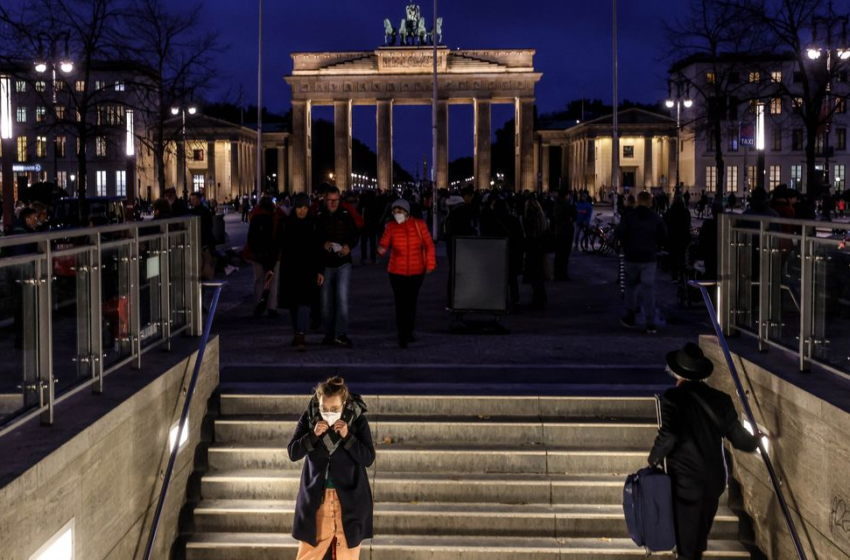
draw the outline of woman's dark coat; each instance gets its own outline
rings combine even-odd
[[[316,516],[323,499],[328,467],[341,505],[344,534],[349,548],[359,546],[362,540],[373,537],[373,501],[366,470],[375,461],[375,452],[369,425],[365,416],[359,416],[350,427],[348,437],[341,441],[335,452],[331,455],[325,446],[314,433],[309,413],[305,412],[301,417],[288,449],[290,460],[297,461],[306,457],[296,504],[292,535],[295,539],[317,546],[317,527]]]
[[[322,257],[314,218],[309,215],[301,219],[297,218],[294,208],[292,213],[287,219],[283,229],[282,240],[279,299],[279,306],[283,308],[290,308],[300,306],[310,306],[313,300],[314,291],[318,289],[317,284],[317,276],[323,269],[321,261]]]

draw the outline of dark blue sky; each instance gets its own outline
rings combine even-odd
[[[611,99],[611,0],[493,0],[489,2],[473,0],[441,1],[439,8],[444,21],[444,42],[452,48],[536,48],[535,66],[544,76],[537,89],[538,110],[542,113],[560,109],[571,99],[583,97]],[[291,51],[370,50],[382,44],[384,17],[396,23],[403,17],[406,0],[337,0],[311,1],[265,0],[264,81],[264,104],[271,109],[283,112],[289,108],[289,91],[282,77],[291,71]],[[662,21],[685,12],[686,0],[619,0],[620,99],[654,102],[666,95],[665,70],[667,63]],[[256,99],[256,71],[258,0],[206,0],[207,25],[219,31],[227,50],[221,57],[221,67],[234,101],[241,83],[247,101]],[[395,111],[395,155],[403,166],[412,170],[414,163],[430,152],[430,109],[403,106]],[[472,107],[451,107],[450,118],[451,136],[450,159],[472,154]],[[355,108],[354,135],[374,148],[375,141],[374,108]],[[511,117],[510,107],[494,107],[493,131]],[[422,2],[422,9],[431,27],[432,2]],[[317,109],[315,117],[333,119],[331,110]]]

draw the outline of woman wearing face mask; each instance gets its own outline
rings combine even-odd
[[[436,267],[436,255],[434,245],[429,233],[427,225],[423,220],[411,217],[409,203],[401,198],[392,204],[392,213],[393,221],[387,224],[378,247],[378,254],[383,256],[390,252],[388,271],[394,295],[399,346],[403,348],[415,340],[413,334],[414,330],[418,295],[426,273],[432,273]]]
[[[336,560],[359,560],[361,541],[373,537],[373,501],[366,470],[374,462],[375,453],[368,421],[365,416],[367,407],[358,395],[349,392],[342,378],[334,377],[318,385],[307,409],[301,417],[288,449],[290,460],[297,461],[306,457],[300,484],[293,523],[293,537],[301,542],[296,560],[322,560],[336,536]]]

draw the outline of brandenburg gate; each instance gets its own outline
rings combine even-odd
[[[292,90],[292,155],[291,184],[294,191],[309,190],[313,184],[311,173],[311,116],[313,106],[333,106],[335,125],[335,179],[340,190],[351,186],[352,161],[352,105],[376,105],[377,135],[377,182],[380,189],[391,189],[393,180],[393,108],[397,105],[432,105],[434,47],[424,46],[388,46],[369,52],[293,53],[293,73],[285,78]],[[449,104],[474,104],[474,155],[476,188],[489,188],[491,176],[491,108],[493,104],[510,104],[514,106],[516,123],[514,188],[534,190],[537,185],[534,148],[534,116],[535,86],[542,76],[533,67],[534,50],[451,50],[442,46],[437,49],[438,80],[436,181],[439,189],[448,187]]]

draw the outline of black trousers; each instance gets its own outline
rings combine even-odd
[[[361,240],[360,244],[361,248],[361,263],[365,263],[368,259],[374,264],[377,259],[377,251],[378,235],[376,229],[367,228],[361,231]]]
[[[409,341],[412,336],[414,331],[418,296],[424,279],[424,275],[405,276],[402,275],[390,274],[390,281],[394,295],[397,327],[399,340],[404,341]]]
[[[718,507],[719,500],[724,488],[712,488],[718,485],[670,472],[673,486],[676,537],[678,560],[701,560],[706,549],[708,538]]]
[[[559,235],[556,239],[556,245],[554,263],[554,274],[555,280],[562,280],[569,276],[568,270],[573,241],[573,225],[571,224],[565,234]]]

